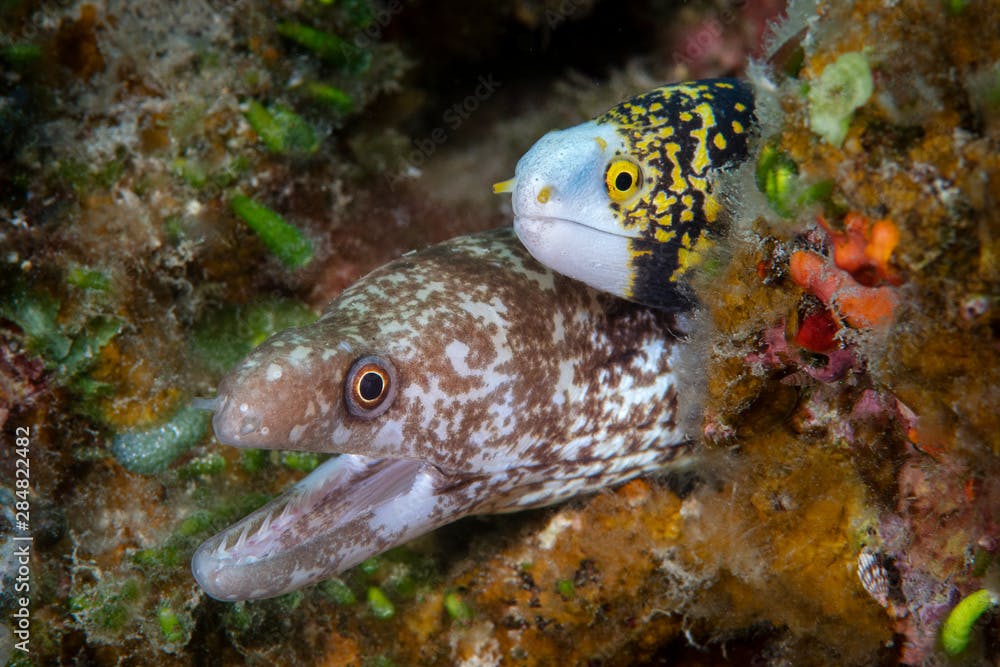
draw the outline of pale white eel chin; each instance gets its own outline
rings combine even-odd
[[[519,239],[537,261],[561,274],[582,282],[598,290],[621,295],[631,290],[631,280],[629,243],[626,237],[605,232],[571,220],[555,218],[519,216],[515,210],[514,228]]]
[[[255,350],[221,382],[213,424],[218,439],[229,445],[340,453],[271,503],[200,545],[192,560],[193,575],[208,594],[224,601],[276,596],[336,574],[376,554],[470,513],[514,511],[549,504],[663,467],[688,448],[677,407],[677,367],[684,348],[672,316],[617,300],[557,275],[532,260],[509,228],[457,239],[385,265],[346,290],[314,325],[278,333]]]

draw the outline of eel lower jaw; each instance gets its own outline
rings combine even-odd
[[[338,574],[371,557],[473,513],[514,511],[543,506],[626,480],[660,466],[688,449],[685,442],[663,442],[647,450],[629,455],[581,462],[582,466],[572,477],[555,476],[549,466],[532,466],[479,475],[442,469],[428,462],[409,459],[376,459],[349,454],[330,459],[279,497],[203,543],[192,557],[192,572],[199,585],[213,598],[229,601],[274,597]]]
[[[192,557],[192,573],[199,584],[212,598],[229,601],[274,597],[335,575],[376,554],[464,516],[480,506],[477,479],[445,472],[426,462],[402,459],[375,459],[349,454],[330,459],[278,498],[203,543]]]
[[[602,231],[582,223],[566,219],[546,217],[515,216],[514,227],[517,236],[535,259],[557,272],[585,283],[598,290],[612,293],[623,298],[630,298],[632,284],[630,241],[628,237]]]

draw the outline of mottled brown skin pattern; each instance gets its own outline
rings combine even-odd
[[[676,362],[682,348],[673,316],[629,304],[553,274],[530,258],[509,229],[457,239],[385,265],[343,293],[314,325],[280,333],[259,347],[221,383],[214,427],[220,441],[239,446],[338,452],[346,455],[321,467],[285,496],[203,545],[193,563],[197,578],[211,594],[227,600],[276,595],[336,573],[387,548],[470,513],[510,511],[553,503],[661,467],[686,448],[687,438],[678,425]],[[393,364],[395,397],[385,412],[372,418],[357,417],[346,408],[346,376],[357,358],[372,354]]]

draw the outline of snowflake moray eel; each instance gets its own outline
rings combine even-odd
[[[712,170],[726,168],[743,158],[754,105],[746,85],[730,79],[663,87],[624,102],[593,122],[544,136],[518,163],[515,178],[493,188],[514,195],[515,227],[455,239],[383,266],[345,290],[314,324],[281,332],[260,345],[220,383],[213,422],[217,439],[232,446],[338,453],[285,493],[201,545],[192,559],[192,573],[205,592],[221,601],[274,597],[339,573],[387,549],[470,514],[508,512],[552,504],[685,460],[690,442],[678,395],[692,384],[681,372],[693,354],[684,338],[684,311],[693,303],[679,278],[696,265],[710,245],[719,207],[711,193]]]
[[[701,263],[724,229],[720,203],[712,190],[715,176],[747,160],[750,137],[757,126],[753,91],[748,83],[735,79],[711,79],[663,86],[622,102],[594,120],[544,135],[517,163],[514,178],[494,185],[494,193],[511,192],[516,234],[537,259],[554,270],[621,297],[663,309],[678,311],[689,309],[695,303],[684,277]]]

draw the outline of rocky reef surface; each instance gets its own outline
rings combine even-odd
[[[48,2],[2,0],[0,8],[0,488],[4,520],[0,533],[0,659],[20,664],[319,664],[325,665],[502,664],[995,664],[1000,658],[1000,474],[1000,211],[1000,5],[972,0],[796,2],[766,40],[763,26],[781,7],[773,3],[689,3],[528,0],[482,4],[390,1]],[[702,416],[698,464],[684,475],[642,479],[553,509],[465,520],[368,561],[339,578],[273,600],[228,604],[207,598],[190,576],[189,559],[198,542],[260,505],[322,462],[315,454],[239,451],[218,444],[191,398],[210,395],[224,371],[275,330],[307,322],[349,282],[408,249],[510,221],[510,211],[488,191],[541,133],[584,120],[626,97],[664,81],[741,73],[756,85],[761,127],[754,160],[719,184],[728,205],[730,234],[700,274],[698,324],[707,381],[688,401]],[[21,613],[30,614],[30,654],[18,649]]]

